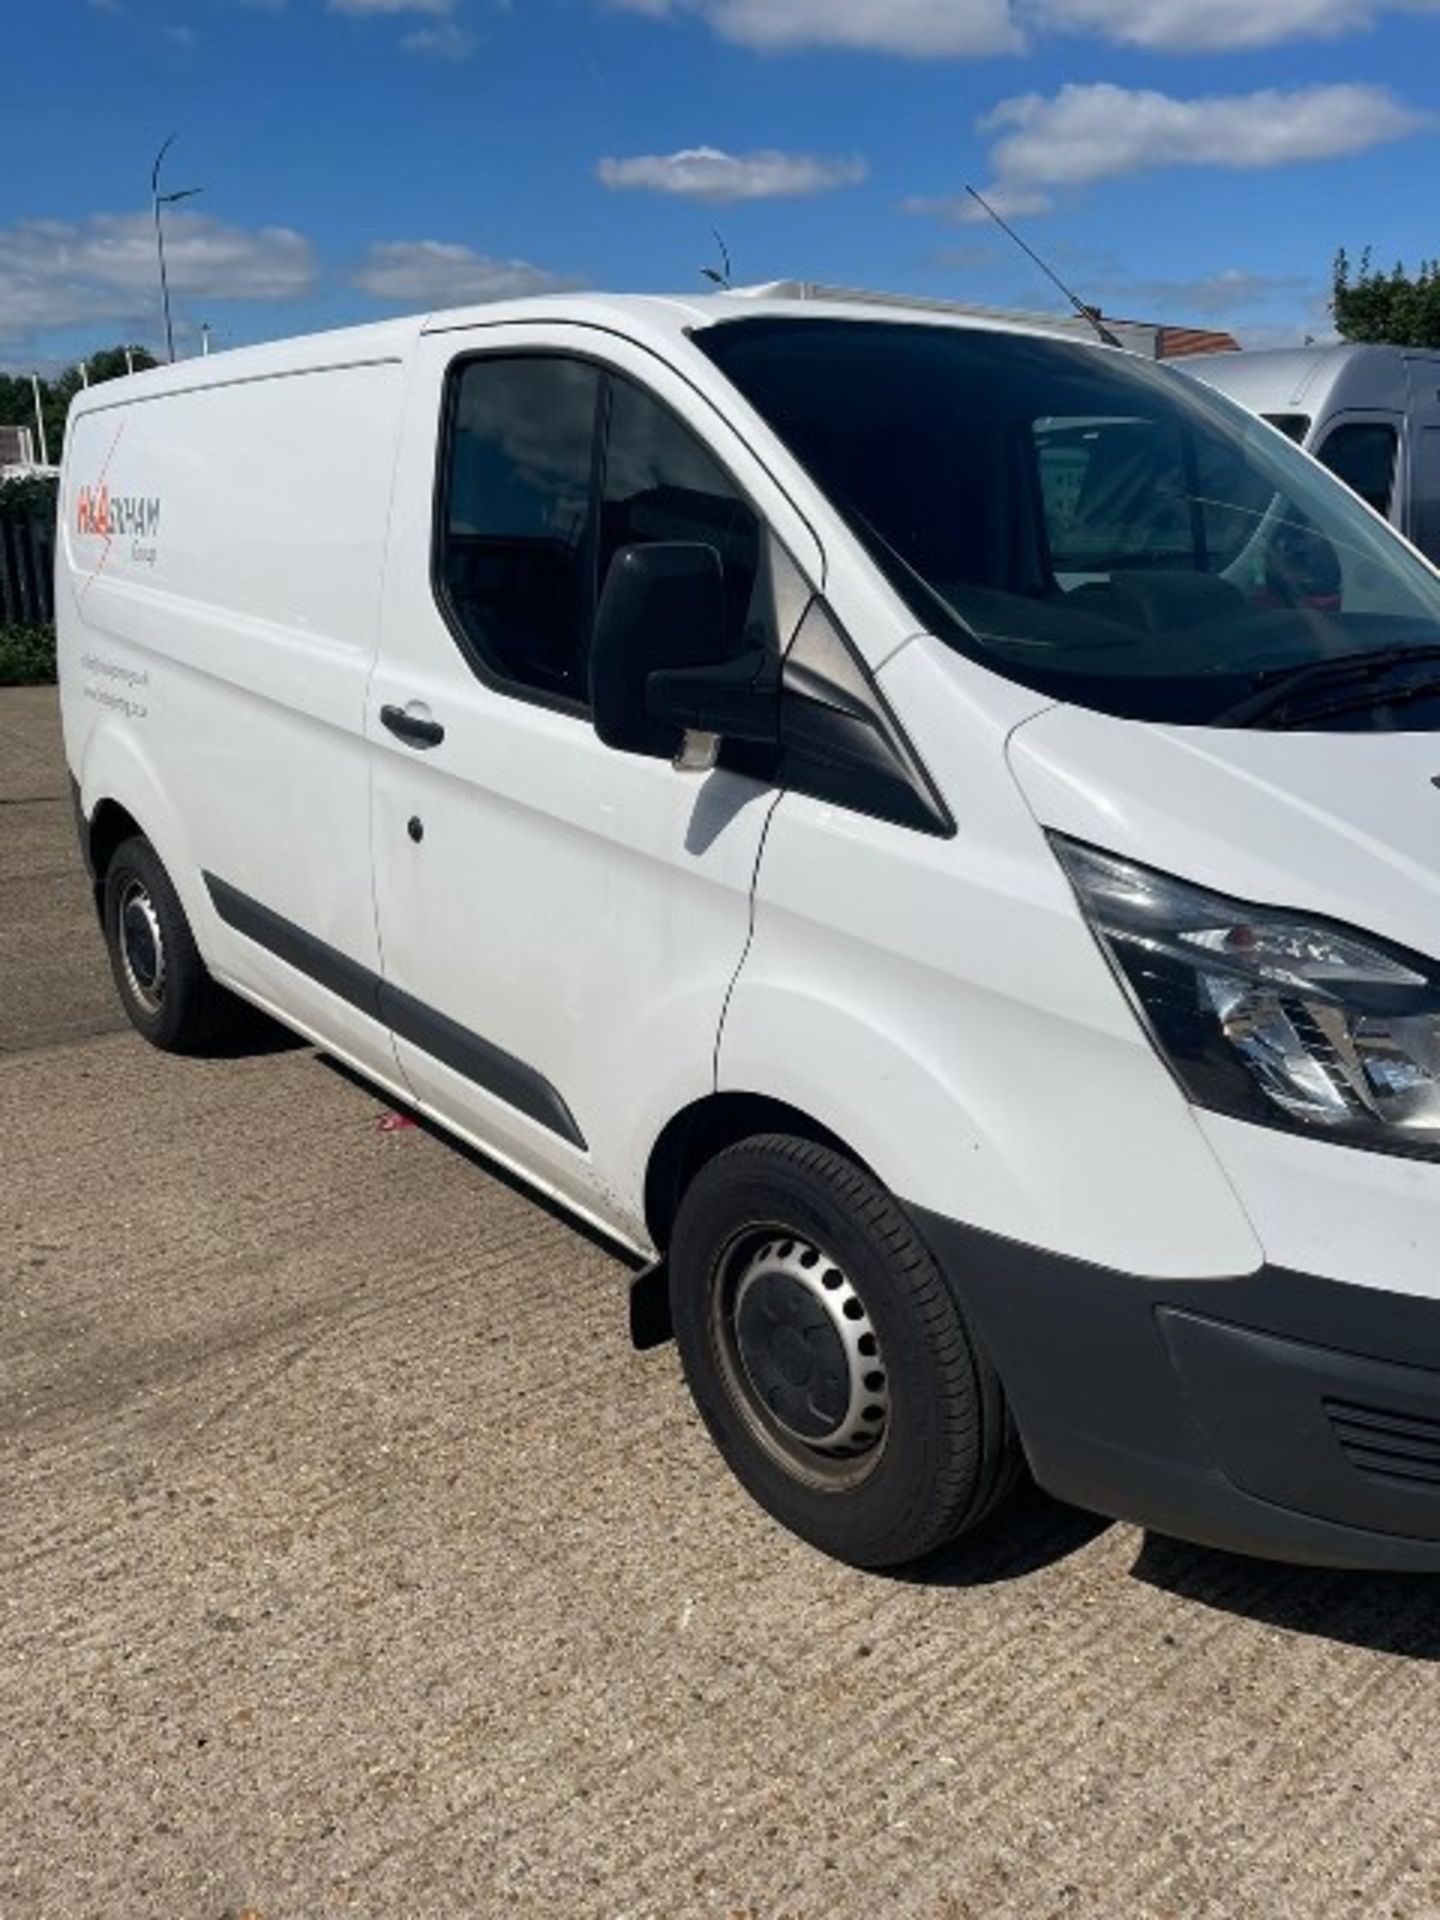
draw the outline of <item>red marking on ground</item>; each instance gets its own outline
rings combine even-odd
[[[381,1133],[393,1133],[416,1128],[418,1123],[413,1116],[399,1112],[388,1112],[379,1119],[376,1130]]]

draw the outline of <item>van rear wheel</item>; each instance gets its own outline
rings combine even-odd
[[[980,1523],[1014,1482],[1019,1452],[998,1378],[974,1341],[952,1291],[893,1197],[865,1171],[832,1150],[799,1138],[771,1134],[747,1140],[716,1157],[695,1179],[682,1199],[670,1250],[672,1316],[688,1384],[714,1440],[745,1487],[782,1524],[835,1558],[860,1567],[896,1566],[921,1558]]]
[[[104,928],[114,978],[124,1010],[137,1031],[157,1049],[178,1053],[200,1052],[229,1040],[239,1028],[242,1005],[210,979],[172,881],[150,843],[138,834],[123,842],[109,861],[104,884]]]

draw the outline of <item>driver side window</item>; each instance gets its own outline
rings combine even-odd
[[[714,456],[668,407],[635,383],[592,362],[556,353],[478,355],[460,363],[450,381],[436,533],[435,578],[440,604],[455,637],[478,674],[514,695],[571,710],[588,710],[590,645],[598,597],[613,557],[622,547],[660,542],[699,542],[715,548],[722,562],[730,639],[738,644],[749,619],[760,565],[762,520]]]
[[[452,627],[466,652],[487,676],[555,703],[585,698],[589,635],[594,599],[593,453],[601,377],[592,364],[553,356],[476,358],[464,365],[452,386],[437,575]]]
[[[623,376],[611,375],[599,528],[599,576],[602,586],[615,553],[626,546],[666,542],[699,542],[718,551],[723,567],[729,641],[738,645],[749,613],[759,561],[761,528],[759,518],[715,459],[667,408]]]

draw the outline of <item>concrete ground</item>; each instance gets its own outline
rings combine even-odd
[[[74,849],[52,693],[0,694],[0,1915],[310,1920],[315,1916],[719,1916],[721,1920],[994,1920],[998,1916],[1439,1916],[1440,1584],[1250,1564],[1090,1520],[1031,1494],[922,1579],[868,1577],[828,1563],[775,1528],[727,1477],[688,1407],[670,1349],[639,1357],[627,1345],[624,1266],[502,1178],[423,1130],[384,1131],[385,1106],[300,1046],[213,1063],[161,1058],[121,1027]]]

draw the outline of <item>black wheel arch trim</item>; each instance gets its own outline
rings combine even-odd
[[[87,877],[93,888],[97,879],[96,865],[91,842],[91,824],[85,812],[80,782],[72,773],[69,777],[69,788],[75,829],[82,859]]]
[[[438,1061],[581,1151],[589,1150],[584,1136],[563,1096],[540,1071],[387,981],[383,977],[211,873],[202,875],[216,912],[228,926]]]

